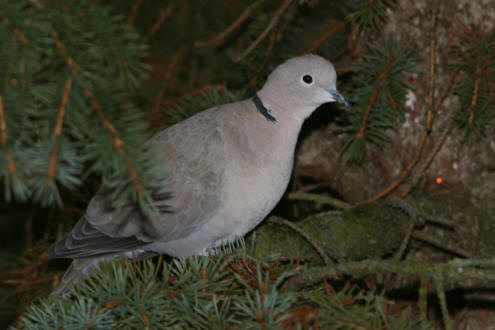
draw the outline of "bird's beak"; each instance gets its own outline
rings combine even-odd
[[[335,101],[339,103],[344,105],[345,107],[349,107],[349,103],[348,102],[344,97],[343,95],[339,93],[336,89],[329,89],[328,91]]]

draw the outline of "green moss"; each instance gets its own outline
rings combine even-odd
[[[444,231],[445,235],[442,239],[448,239],[470,252],[473,257],[495,257],[495,195],[487,195],[483,197],[478,197],[474,196],[467,191],[460,191],[456,193],[449,192],[447,193],[428,194],[422,193],[416,193],[408,198],[408,202],[415,206],[426,213],[437,216],[450,219],[458,224],[456,230]],[[436,235],[432,231],[429,235]]]
[[[408,217],[399,210],[390,207],[382,203],[373,203],[357,207],[344,213],[341,218],[332,221],[331,232],[325,244],[330,254],[341,261],[350,260],[375,259],[391,253],[399,246],[406,232],[408,221]]]
[[[408,225],[408,217],[401,211],[382,203],[373,203],[366,205],[360,206],[345,212],[341,216],[310,217],[296,223],[300,228],[321,245],[324,250],[332,257],[340,261],[371,259],[375,259],[391,253],[400,245]],[[289,228],[267,222],[257,229],[257,255],[262,256],[278,253],[288,257],[300,257],[322,261],[314,249],[301,235]]]

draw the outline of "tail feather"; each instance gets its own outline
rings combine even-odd
[[[57,286],[53,290],[51,294],[53,296],[67,296],[68,292],[68,287],[71,283],[79,281],[83,277],[88,275],[92,273],[94,267],[99,263],[101,258],[80,258],[78,259],[74,259]]]
[[[68,294],[68,287],[70,284],[78,281],[82,278],[91,274],[98,265],[103,261],[109,261],[119,257],[130,258],[136,258],[140,260],[155,256],[157,253],[152,251],[142,250],[135,250],[120,254],[105,255],[100,257],[87,257],[74,259],[66,271],[58,285],[53,290],[51,294],[53,296],[62,296],[66,297]]]

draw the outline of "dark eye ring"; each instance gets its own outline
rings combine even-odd
[[[313,78],[309,75],[307,74],[303,76],[303,81],[307,84],[311,84],[313,80]]]

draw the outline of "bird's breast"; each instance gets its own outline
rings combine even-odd
[[[263,220],[275,207],[283,195],[290,179],[293,166],[294,152],[297,137],[290,141],[277,141],[268,136],[262,134],[254,136],[241,136],[242,140],[235,143],[242,148],[235,150],[231,155],[230,165],[226,170],[226,180],[223,205],[225,210],[236,210],[233,212],[228,212],[222,220],[228,223],[227,229],[239,236],[246,234]]]

